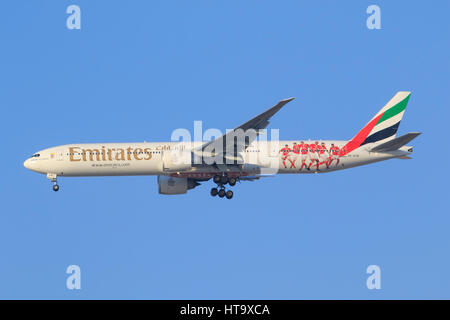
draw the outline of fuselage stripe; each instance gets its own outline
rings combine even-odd
[[[399,127],[400,123],[400,121],[395,124],[389,127],[375,133],[367,137],[361,145],[361,146],[368,143],[371,143],[379,141],[395,135]]]
[[[341,156],[342,156],[349,153],[354,150],[360,147],[360,146],[364,141],[373,129],[383,115],[383,113],[382,113],[369,122],[358,134],[341,149]]]
[[[393,117],[401,112],[405,110],[406,107],[410,97],[410,95],[408,95],[405,99],[401,101],[397,104],[384,112],[383,116],[380,118],[377,124],[378,125],[387,120]]]

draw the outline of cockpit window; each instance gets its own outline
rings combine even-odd
[[[40,157],[40,154],[33,154],[32,157]]]

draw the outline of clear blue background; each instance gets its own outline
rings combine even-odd
[[[214,299],[219,298],[268,299],[341,298],[347,299],[450,298],[448,142],[450,51],[448,14],[449,1],[116,1],[48,1],[11,1],[2,3],[0,14],[0,89],[2,156],[0,235],[0,298],[85,298]],[[59,193],[54,193],[45,177],[25,169],[22,162],[34,152],[56,145],[87,142],[168,141],[174,128],[193,128],[193,120],[202,120],[205,128],[233,128],[286,97],[298,97],[273,118],[271,128],[280,128],[281,138],[350,139],[399,89],[413,92],[399,132],[420,131],[424,134],[412,143],[415,147],[414,161],[394,160],[324,175],[289,175],[237,185],[232,202],[210,197],[211,181],[181,196],[159,196],[155,177],[61,178]],[[82,7],[82,30],[67,30],[65,9],[72,3]],[[66,290],[66,268],[75,263],[82,269],[82,290]],[[382,275],[380,291],[366,289],[366,267],[372,264],[381,266]],[[366,8],[375,3],[381,7],[382,30],[368,30]]]

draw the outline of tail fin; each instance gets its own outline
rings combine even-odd
[[[370,143],[383,143],[388,141],[394,139],[407,104],[410,98],[411,92],[405,91],[401,91],[396,93],[392,99],[370,120],[368,124],[361,129],[356,136],[351,139],[344,148],[346,154],[361,146]]]

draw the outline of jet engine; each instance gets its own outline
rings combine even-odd
[[[174,195],[175,194],[186,194],[187,190],[192,189],[201,184],[192,179],[186,178],[180,178],[167,176],[163,176],[159,175],[157,179],[158,183],[158,189],[160,194]]]

